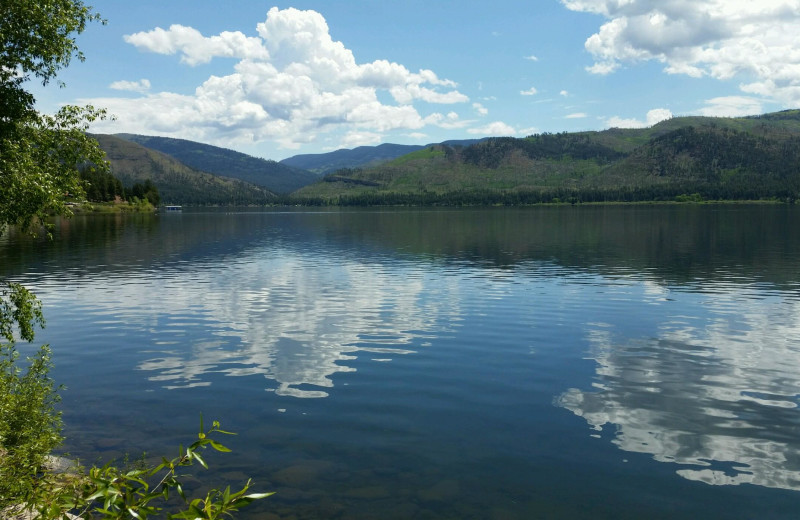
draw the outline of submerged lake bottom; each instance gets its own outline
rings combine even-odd
[[[461,209],[184,210],[181,214],[80,216],[56,222],[52,240],[9,233],[0,238],[0,275],[23,283],[40,296],[48,324],[35,341],[50,344],[54,353],[53,377],[64,386],[62,406],[68,453],[89,464],[124,458],[173,456],[195,438],[201,415],[238,435],[218,439],[234,451],[206,456],[210,469],[190,468],[186,489],[199,495],[210,487],[240,486],[252,477],[252,490],[277,493],[244,509],[237,518],[298,519],[797,518],[800,495],[800,207],[775,205],[677,205]]]

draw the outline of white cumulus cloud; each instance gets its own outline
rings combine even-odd
[[[526,90],[520,91],[520,94],[524,96],[531,96],[537,94],[538,90],[534,87],[532,87]]]
[[[608,20],[585,43],[585,48],[594,56],[595,63],[587,69],[596,74],[608,74],[619,68],[621,64],[655,60],[664,64],[664,72],[699,77],[706,76],[725,81],[738,76],[749,79],[741,87],[744,92],[759,95],[787,106],[800,105],[800,3],[796,0],[706,0],[693,2],[681,0],[561,0],[568,9],[602,15]]]
[[[116,81],[110,84],[109,88],[116,90],[137,92],[142,93],[149,91],[151,87],[151,82],[147,79],[142,79],[138,81],[130,81],[124,80]]]
[[[210,76],[190,94],[154,92],[136,99],[114,98],[86,100],[105,107],[118,118],[115,123],[102,123],[114,129],[140,133],[172,135],[222,144],[270,141],[290,150],[315,140],[323,133],[340,132],[344,144],[353,145],[378,142],[382,133],[394,130],[418,131],[427,125],[450,126],[469,124],[441,114],[423,117],[414,105],[420,102],[449,105],[470,101],[452,80],[440,78],[434,71],[423,69],[413,73],[403,65],[386,60],[358,63],[353,53],[341,42],[333,40],[325,18],[316,11],[272,8],[268,12],[264,21],[256,25],[254,35],[228,31],[208,36],[193,28],[177,24],[165,29],[159,27],[125,36],[125,41],[143,51],[179,56],[181,62],[195,68],[218,58],[232,59],[230,73]],[[146,92],[150,85],[142,82],[117,82],[111,88]],[[394,102],[387,102],[381,92],[388,93]]]
[[[582,112],[579,112],[575,113],[571,113],[564,117],[568,119],[573,119],[584,118],[588,117],[586,113]]]
[[[706,106],[700,110],[700,115],[715,117],[737,117],[762,113],[763,109],[761,102],[757,99],[751,97],[739,96],[726,96],[711,99],[706,101]]]
[[[340,144],[340,148],[352,148],[362,146],[374,145],[380,143],[381,139],[381,135],[373,132],[350,131],[345,135]]]
[[[621,118],[617,116],[614,116],[606,120],[606,126],[610,128],[643,128],[652,126],[664,120],[669,119],[673,116],[670,110],[661,108],[657,108],[647,112],[645,120],[644,122],[634,118]]]
[[[425,124],[429,124],[435,126],[446,129],[459,129],[464,128],[471,124],[473,121],[460,119],[460,116],[455,112],[452,111],[445,115],[438,113],[434,113],[425,118]]]
[[[656,108],[658,109],[653,109],[647,112],[646,117],[646,122],[647,126],[652,126],[664,120],[670,119],[674,116],[670,110],[661,108]]]
[[[501,136],[511,136],[518,135],[520,132],[515,129],[511,126],[501,121],[496,121],[480,127],[471,128],[467,130],[468,133],[478,135],[498,137]]]
[[[266,59],[270,56],[259,38],[245,36],[242,32],[222,32],[219,36],[205,37],[196,29],[177,24],[173,24],[167,31],[159,27],[147,32],[141,32],[124,36],[125,41],[141,49],[165,55],[180,53],[182,61],[190,65],[195,65],[206,63],[217,57]]]

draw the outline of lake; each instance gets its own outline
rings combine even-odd
[[[170,456],[196,436],[200,413],[239,435],[221,439],[234,453],[208,455],[211,470],[193,469],[188,489],[241,484],[252,476],[255,490],[278,493],[244,510],[240,518],[442,519],[625,518],[798,518],[800,494],[800,207],[773,205],[643,205],[507,209],[263,210],[195,210],[173,215],[81,216],[56,222],[52,241],[9,233],[0,238],[0,274],[31,287],[43,302],[47,325],[35,342],[52,344],[56,380],[64,385],[62,406],[69,453],[89,464],[129,455]]]

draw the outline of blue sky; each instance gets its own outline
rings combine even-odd
[[[800,106],[800,3],[796,0],[610,0],[380,1],[372,0],[271,2],[186,0],[111,0],[96,6],[109,23],[92,25],[77,39],[87,61],[74,63],[59,76],[67,87],[31,85],[41,111],[51,112],[64,103],[104,106],[117,118],[97,125],[91,130],[106,133],[127,132],[198,140],[277,161],[299,153],[316,153],[382,143],[425,144],[450,139],[645,126],[671,116],[690,115],[739,116]]]

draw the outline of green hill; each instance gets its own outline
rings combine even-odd
[[[343,149],[321,154],[302,154],[293,156],[281,161],[282,164],[305,169],[319,175],[323,175],[341,169],[362,166],[371,166],[376,165],[424,147],[420,145],[402,145],[385,143],[377,146],[363,146],[352,149]]]
[[[115,134],[120,138],[137,143],[148,148],[167,154],[193,169],[243,181],[266,188],[274,193],[288,193],[319,180],[318,176],[308,171],[269,160],[253,157],[246,154],[223,148],[187,140],[130,134]]]
[[[792,199],[800,197],[800,111],[793,110],[753,117],[733,118],[687,117],[674,118],[645,129],[613,129],[597,132],[542,134],[522,138],[493,138],[468,146],[433,145],[371,168],[340,170],[292,194],[294,201],[315,204],[509,204],[547,202],[555,200],[590,201],[673,200],[688,197],[710,199],[754,199],[769,198]]]
[[[166,154],[150,149],[133,142],[110,135],[93,135],[107,155],[113,175],[119,179],[128,187],[149,179],[155,184],[159,191],[163,203],[170,204],[203,205],[211,204],[220,205],[237,205],[266,204],[275,200],[276,196],[267,189],[238,180],[218,176],[192,169]]]
[[[320,175],[325,175],[341,169],[371,167],[390,161],[399,157],[427,147],[420,145],[404,145],[388,143],[375,146],[362,146],[351,149],[342,149],[331,152],[316,154],[306,154],[296,155],[280,161],[281,163],[310,171]],[[480,139],[469,139],[471,140],[447,141],[440,144],[454,146],[458,145],[462,146],[477,143]]]

